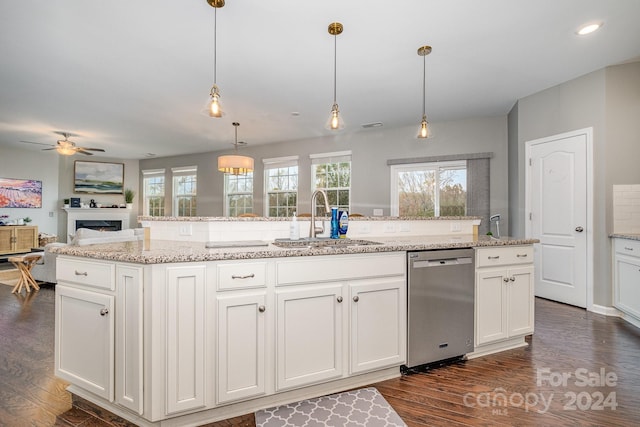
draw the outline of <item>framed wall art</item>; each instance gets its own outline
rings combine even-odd
[[[36,180],[17,179],[7,178],[0,178],[0,208],[42,208],[42,181]]]
[[[123,194],[124,184],[124,163],[93,162],[76,160],[74,166],[74,192],[86,194]]]

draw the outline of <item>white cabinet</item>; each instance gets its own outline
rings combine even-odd
[[[633,324],[640,327],[640,241],[627,239],[617,238],[614,241],[613,271],[614,283],[614,306],[625,314],[624,318]]]
[[[276,389],[280,391],[341,377],[343,373],[342,359],[344,305],[343,300],[343,283],[333,283],[324,285],[306,285],[292,289],[278,289],[276,294],[277,310],[276,346],[277,350],[277,380]]]
[[[533,249],[530,245],[498,248],[480,248],[476,250],[476,285],[475,322],[475,342],[476,350],[484,345],[506,340],[523,337],[534,331],[534,308]],[[524,343],[520,338],[517,343]]]
[[[114,400],[114,304],[115,296],[74,288],[59,282],[56,287],[55,322],[55,374],[61,378],[111,402]]]
[[[349,302],[350,310],[350,339],[351,343],[350,364],[350,373],[354,374],[404,363],[406,351],[406,299],[405,295],[406,283],[404,277],[383,279],[371,279],[352,282],[350,286]]]
[[[116,265],[116,305],[117,309],[115,313],[115,399],[117,403],[139,414],[143,414],[143,267],[127,265]]]
[[[166,414],[171,414],[203,407],[205,403],[205,366],[205,266],[185,264],[184,266],[171,266],[166,269],[166,392]]]

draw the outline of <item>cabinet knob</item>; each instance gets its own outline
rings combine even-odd
[[[575,228],[575,231],[578,232],[582,232],[584,231],[583,227],[579,226]]]
[[[511,276],[509,280],[512,282],[514,282],[516,280],[515,276]]]
[[[109,313],[109,309],[108,308],[104,308],[100,310],[100,315],[103,316],[107,315]]]
[[[503,277],[503,281],[506,283],[507,282],[509,282],[509,278],[507,277]]]
[[[343,301],[343,297],[342,296],[338,296],[337,298],[337,302],[340,303]]]
[[[258,310],[261,314],[262,313],[266,311],[266,307],[264,305],[260,305],[258,308]]]
[[[358,297],[357,295],[353,297],[353,301],[356,302],[360,301],[359,300],[359,295]]]

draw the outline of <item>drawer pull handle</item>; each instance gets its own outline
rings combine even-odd
[[[337,298],[337,302],[340,303],[342,303],[343,299],[343,298],[342,296],[338,296]]]
[[[258,308],[258,310],[261,314],[262,313],[266,311],[266,307],[264,305],[260,305]]]
[[[253,273],[246,275],[232,275],[231,278],[234,279],[241,279],[254,278],[255,276],[255,274]]]
[[[633,251],[634,249],[630,247],[624,247],[624,249],[629,251]]]
[[[100,315],[103,316],[107,315],[109,312],[108,308],[104,308],[100,310]]]
[[[88,276],[88,274],[85,270],[85,272],[80,272],[76,270],[75,273],[76,276]]]
[[[499,256],[488,256],[488,259],[499,259]]]
[[[517,254],[516,256],[519,258],[525,258],[529,255],[527,254]]]
[[[353,297],[353,301],[357,303],[359,300],[359,295],[358,297],[357,295]]]

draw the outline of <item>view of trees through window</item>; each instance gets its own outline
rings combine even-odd
[[[225,175],[225,184],[226,202],[227,216],[235,217],[245,213],[253,213],[253,173],[248,173],[245,175]]]
[[[269,217],[291,217],[297,210],[298,170],[298,166],[293,166],[272,168],[265,170],[267,199],[267,212]]]
[[[349,210],[350,202],[351,161],[341,161],[343,162],[314,164],[314,189],[321,189],[327,192],[329,207],[337,207],[342,210]],[[326,216],[323,205],[318,203],[316,215]]]
[[[466,216],[466,166],[436,166],[424,165],[420,167],[414,166],[404,168],[398,168],[397,177],[397,191],[399,216],[431,217],[438,216]]]
[[[197,179],[196,175],[181,175],[174,177],[174,208],[175,210],[174,215],[179,216],[197,216],[197,211],[196,195],[197,191]]]
[[[164,195],[164,176],[152,176],[144,179],[145,214],[149,216],[164,216],[165,212]]]

